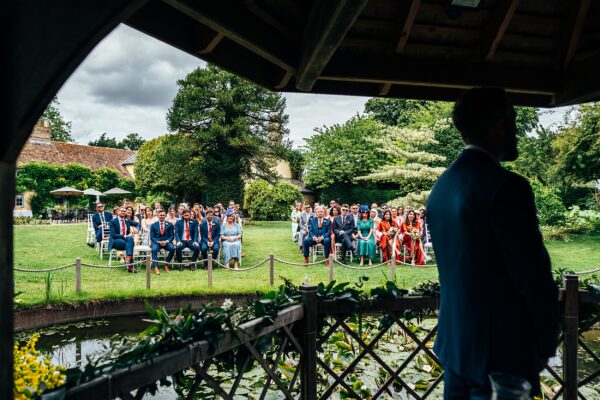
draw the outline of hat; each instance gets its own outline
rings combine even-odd
[[[227,209],[224,215],[227,217],[234,214],[236,212],[232,209]]]
[[[360,212],[361,214],[369,211],[369,209],[368,205],[361,205],[360,208]]]

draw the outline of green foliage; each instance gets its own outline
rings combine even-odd
[[[383,133],[380,124],[370,118],[355,116],[342,125],[335,125],[323,128],[310,138],[306,139],[305,170],[304,180],[308,187],[319,189],[325,189],[335,184],[352,183],[357,176],[365,175],[374,171],[380,164],[388,159],[387,155],[379,155],[376,151],[380,145],[373,140],[381,137]]]
[[[206,187],[206,204],[211,205],[228,202],[230,200],[234,200],[237,204],[241,203],[244,197],[244,183],[239,176],[231,175],[225,175],[209,181]]]
[[[248,185],[245,191],[244,206],[248,211],[250,217],[255,220],[266,221],[283,221],[288,219],[291,211],[291,206],[302,197],[297,187],[287,182],[282,181],[273,185],[263,180],[255,180]]]
[[[574,228],[577,233],[581,233],[600,234],[600,212],[593,210],[582,210],[577,206],[573,206],[565,215],[566,225]]]
[[[203,190],[206,186],[205,175],[202,168],[203,164],[199,148],[190,145],[191,140],[188,134],[182,133],[175,133],[161,136],[145,142],[139,150],[136,156],[135,171],[135,180],[137,188],[146,195],[157,195],[161,193],[175,195],[179,199],[186,199],[192,201],[202,199]]]
[[[82,190],[89,188],[94,188],[101,191],[105,191],[116,186],[134,192],[134,185],[132,180],[121,177],[117,171],[106,168],[92,169],[78,164],[54,165],[43,163],[27,163],[18,167],[16,183],[17,192],[35,191],[36,193],[31,200],[33,215],[41,214],[47,207],[52,207],[58,197],[50,194],[51,191],[64,186],[70,186]],[[90,197],[80,196],[70,196],[69,201],[71,205],[82,207],[87,206]]]
[[[292,179],[302,180],[304,167],[304,155],[302,151],[294,149],[291,149],[286,152],[285,160],[289,163],[292,174]]]
[[[241,182],[256,178],[275,178],[272,168],[276,159],[284,156],[291,143],[287,139],[288,131],[286,127],[288,117],[285,113],[285,99],[279,94],[268,91],[237,76],[221,70],[210,64],[207,68],[198,68],[178,82],[179,90],[167,115],[167,122],[170,130],[185,133],[187,146],[194,154],[188,166],[182,166],[186,169],[193,170],[195,175],[202,178],[194,182],[195,186],[206,187],[208,201],[226,201],[221,196],[233,197],[240,200],[243,188]],[[234,183],[233,179],[223,188],[219,185],[224,177],[236,177],[240,187],[235,191],[228,186]]]
[[[75,142],[71,134],[71,127],[72,125],[71,121],[65,121],[59,110],[60,104],[56,96],[54,97],[42,115],[41,120],[47,120],[50,124],[50,128],[51,140],[63,142]]]
[[[552,143],[555,139],[556,135],[553,131],[543,128],[539,128],[534,136],[519,136],[518,141],[519,158],[513,162],[507,164],[508,167],[518,173],[531,180],[536,180],[544,185],[548,185],[555,181],[552,169],[554,162],[554,151],[552,147]]]
[[[578,186],[569,186],[565,187],[559,187],[559,194],[566,208],[569,208],[575,206],[579,207],[583,209],[598,209],[598,208],[594,194],[594,190],[588,187]]]
[[[531,181],[532,187],[535,197],[535,202],[538,215],[539,224],[553,226],[564,223],[565,218],[565,212],[566,210],[556,189],[545,186],[536,181]]]
[[[136,151],[145,143],[145,139],[144,139],[137,133],[130,133],[124,138],[120,141],[113,137],[108,137],[107,133],[103,133],[98,139],[89,142],[88,145],[92,146],[114,148],[131,150]]]
[[[404,194],[402,191],[397,188],[390,189],[389,187],[393,185],[369,182],[363,182],[359,185],[350,183],[336,183],[322,190],[320,197],[321,202],[328,204],[329,200],[336,199],[349,204],[369,204],[376,203],[380,204],[385,203]]]
[[[580,106],[576,118],[561,130],[552,144],[553,148],[556,153],[556,162],[554,166],[554,172],[564,184],[569,185],[576,183],[584,183],[600,178],[600,136],[599,132],[600,122],[600,103],[588,103]]]

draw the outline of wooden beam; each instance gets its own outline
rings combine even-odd
[[[592,101],[596,101],[600,99],[600,76],[597,74],[600,69],[600,54],[596,54],[595,56],[588,58],[583,61],[572,62],[569,67],[565,69],[563,75],[565,76],[563,88],[560,92],[556,94],[553,105],[558,106],[570,105]]]
[[[363,9],[368,0],[324,0],[315,1],[307,24],[305,28],[296,82],[296,87],[303,91],[310,91],[312,87],[332,56],[343,40],[346,34]]]
[[[279,82],[275,84],[274,89],[278,90],[282,89],[286,87],[293,76],[293,75],[294,74],[289,71],[285,71],[281,77],[278,81]]]
[[[402,14],[400,19],[400,23],[402,28],[395,48],[395,53],[402,53],[406,46],[415,21],[418,10],[421,4],[421,0],[412,0]]]
[[[569,15],[565,24],[565,30],[564,37],[558,58],[558,67],[561,68],[567,67],[571,62],[575,54],[580,41],[581,36],[591,1],[589,0],[577,0],[568,3],[573,5],[570,10]]]
[[[286,36],[289,39],[295,42],[299,41],[298,34],[289,27],[271,14],[258,4],[256,0],[246,0],[246,4],[249,10],[254,14]]]
[[[197,53],[201,55],[211,53],[218,45],[224,37],[224,34],[221,32],[215,32],[212,34],[207,34],[203,32],[198,35],[198,48]]]
[[[262,57],[281,68],[294,73],[297,60],[294,54],[294,45],[287,40],[276,30],[248,11],[242,3],[229,4],[230,2],[181,0],[163,0],[169,5],[214,30],[221,33],[226,37]]]
[[[468,62],[445,62],[443,69],[438,62],[427,62],[410,60],[403,56],[399,55],[378,58],[376,63],[369,59],[359,59],[348,56],[339,56],[335,55],[331,60],[319,79],[331,81],[366,82],[382,84],[447,87],[463,89],[480,86],[496,86],[503,87],[509,90],[525,93],[553,95],[559,90],[559,84],[561,76],[558,72],[534,68],[513,67],[502,65],[474,63]]]
[[[500,0],[496,8],[493,12],[483,32],[482,37],[474,56],[474,61],[489,61],[493,58],[497,48],[505,33],[516,10],[520,0]]]
[[[379,96],[387,96],[389,93],[392,86],[392,84],[388,82],[382,84],[380,89],[379,92]]]

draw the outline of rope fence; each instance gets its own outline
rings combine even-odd
[[[153,260],[149,255],[144,259],[137,259],[133,263],[117,265],[98,265],[87,263],[82,263],[80,258],[76,259],[74,263],[56,267],[40,269],[33,269],[13,268],[16,272],[31,273],[47,273],[75,267],[75,282],[76,294],[80,295],[82,291],[81,268],[102,269],[118,269],[134,267],[134,271],[138,272],[135,267],[145,266],[146,278],[146,289],[151,290],[151,278],[154,267],[160,265],[178,266],[199,265],[206,267],[208,288],[213,286],[213,271],[215,266],[221,267],[225,270],[233,272],[245,272],[260,268],[267,263],[269,267],[269,286],[275,286],[275,262],[286,265],[306,268],[310,266],[325,264],[328,270],[328,277],[330,282],[334,280],[335,266],[355,271],[365,271],[389,267],[390,279],[394,281],[398,267],[427,268],[436,268],[438,264],[422,265],[415,265],[398,261],[394,259],[374,265],[366,266],[357,266],[345,264],[330,254],[328,258],[313,262],[305,263],[292,262],[278,258],[272,254],[267,258],[248,267],[235,269],[226,264],[222,263],[217,259],[213,259],[212,254],[209,254],[207,259],[179,263],[162,260]],[[585,275],[600,272],[600,267],[594,269],[575,273],[577,275]]]

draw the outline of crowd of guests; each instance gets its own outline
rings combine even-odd
[[[292,240],[297,242],[304,255],[305,264],[309,262],[309,254],[314,245],[322,245],[324,256],[328,257],[330,253],[336,251],[336,244],[340,244],[342,262],[346,261],[347,253],[359,259],[359,265],[372,264],[380,252],[383,262],[390,262],[394,257],[395,261],[423,265],[431,258],[427,253],[427,244],[430,240],[427,223],[425,208],[415,209],[409,206],[401,207],[389,207],[384,203],[380,208],[375,202],[371,205],[344,204],[332,199],[328,207],[315,202],[314,209],[308,204],[296,204],[292,212]]]
[[[97,203],[96,210],[91,219],[97,243],[108,239],[108,251],[119,250],[124,251],[122,261],[128,264],[128,272],[136,272],[133,263],[134,251],[151,250],[154,272],[159,276],[158,257],[161,251],[166,254],[165,259],[164,270],[169,273],[169,263],[176,258],[180,271],[184,269],[183,254],[186,249],[191,253],[190,263],[186,265],[192,270],[196,269],[196,263],[200,254],[205,261],[210,251],[214,260],[218,258],[221,251],[226,266],[233,264],[233,269],[238,269],[241,256],[242,223],[238,205],[231,201],[225,209],[221,203],[206,208],[198,202],[190,206],[184,203],[164,210],[159,201],[154,204],[154,208],[140,204],[135,209],[126,199],[122,206],[115,206],[112,213],[105,210],[104,204]]]

